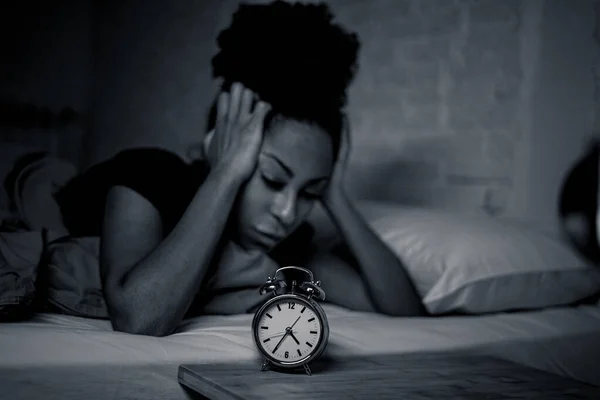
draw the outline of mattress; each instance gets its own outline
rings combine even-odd
[[[21,399],[97,398],[108,399],[189,398],[177,381],[177,369],[180,363],[206,363],[242,360],[259,362],[250,331],[252,315],[220,316],[204,316],[184,321],[175,334],[161,338],[132,335],[112,331],[109,321],[41,313],[27,322],[0,324],[0,398]],[[337,306],[325,304],[325,309],[329,320],[331,332],[327,355],[333,357],[394,353],[459,352],[491,355],[595,385],[600,387],[600,305],[589,305],[493,315],[410,318],[391,317],[347,310]]]

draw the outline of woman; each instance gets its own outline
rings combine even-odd
[[[115,330],[157,336],[170,334],[184,317],[206,313],[249,313],[263,302],[256,289],[281,265],[294,264],[311,268],[328,292],[329,301],[353,309],[379,312],[391,315],[417,315],[424,312],[419,298],[400,262],[366,224],[347,197],[342,185],[350,147],[349,134],[344,128],[345,91],[352,78],[359,45],[356,36],[331,23],[331,15],[325,5],[293,5],[279,1],[266,5],[242,5],[234,15],[232,25],[217,38],[221,50],[213,60],[213,75],[224,80],[216,105],[215,132],[206,136],[204,159],[189,167],[176,156],[159,149],[131,149],[91,169],[66,187],[58,196],[67,225],[73,234],[88,235],[101,234],[101,274],[105,298]],[[311,233],[304,221],[314,205],[321,201],[338,227],[345,244],[329,254],[308,255],[305,250]],[[90,205],[96,197],[102,198],[103,213],[87,213],[88,217],[72,212],[71,206],[84,192]]]

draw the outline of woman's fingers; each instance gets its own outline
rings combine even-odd
[[[228,117],[228,122],[231,126],[237,123],[239,115],[242,95],[244,88],[240,83],[234,82],[231,87],[230,93],[230,97]]]
[[[217,108],[217,114],[216,135],[225,135],[233,129],[245,127],[252,129],[260,129],[266,115],[270,111],[271,106],[265,102],[258,100],[253,108],[253,104],[257,96],[254,92],[246,88],[240,82],[234,82],[231,86],[229,93],[225,92],[221,92],[218,99]]]
[[[340,141],[339,158],[342,159],[346,159],[350,153],[351,141],[350,125],[347,116],[344,116],[342,122],[342,129]]]
[[[267,113],[271,110],[271,106],[267,103],[263,101],[259,101],[256,105],[251,119],[250,124],[252,128],[257,128],[261,126]]]
[[[234,173],[239,173],[244,179],[248,178],[254,169],[262,140],[263,122],[266,115],[272,107],[260,100],[254,108],[255,94],[238,82],[234,82],[229,93],[220,92],[217,102],[217,116],[215,133],[211,141],[206,140],[207,156],[212,167],[223,160],[227,162],[237,160]]]
[[[229,94],[226,92],[220,92],[217,102],[217,111],[216,126],[217,134],[222,134],[223,129],[226,127],[229,109]]]
[[[262,101],[259,101],[256,105],[252,116],[250,120],[247,125],[247,131],[252,134],[251,136],[256,139],[261,138],[263,133],[264,121],[265,117],[271,108],[269,104]]]
[[[252,104],[254,97],[254,93],[246,87],[243,91],[242,96],[240,107],[239,116],[240,122],[244,123],[248,122],[251,117],[251,112]]]

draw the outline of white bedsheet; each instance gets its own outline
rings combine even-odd
[[[0,388],[9,388],[0,392],[0,398],[28,398],[44,387],[43,399],[96,395],[100,398],[151,398],[160,392],[162,397],[185,398],[184,391],[177,385],[176,374],[179,363],[244,360],[259,360],[250,335],[251,315],[201,317],[186,321],[174,335],[162,338],[147,337],[113,332],[108,321],[47,314],[42,314],[27,322],[0,325]],[[600,309],[598,305],[470,317],[396,318],[350,311],[331,305],[325,305],[331,330],[327,353],[332,357],[345,355],[465,350],[492,355],[600,386]]]

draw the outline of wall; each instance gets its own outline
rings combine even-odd
[[[165,147],[185,156],[189,146],[200,141],[203,135],[208,110],[216,90],[211,79],[210,60],[216,49],[215,38],[221,28],[228,23],[235,1],[205,1],[183,0],[172,2],[148,2],[139,0],[126,2],[110,1],[97,2],[94,18],[94,71],[92,129],[89,144],[89,163],[97,162],[110,156],[120,149],[128,146],[151,145]]]
[[[520,1],[376,1],[372,18],[362,19],[365,3],[356,2],[354,8],[344,9],[342,14],[350,26],[355,27],[364,39],[361,74],[352,90],[351,113],[360,151],[355,157],[356,191],[368,197],[398,200],[408,203],[461,210],[472,210],[487,206],[492,213],[507,206],[514,180],[515,150],[523,136],[523,105],[526,100],[526,79],[521,52],[523,18]],[[375,171],[386,179],[386,186],[372,178]]]
[[[583,152],[590,139],[594,134],[594,77],[593,72],[595,47],[593,1],[547,1],[544,9],[541,30],[542,40],[539,47],[538,64],[534,78],[534,90],[532,94],[529,116],[530,120],[528,140],[529,144],[528,163],[526,214],[528,218],[539,223],[547,224],[549,229],[556,228],[556,201],[562,181],[568,169]]]
[[[363,43],[358,77],[350,90],[349,110],[355,148],[352,154],[350,188],[355,197],[385,200],[534,220],[554,229],[555,199],[562,176],[592,131],[591,64],[592,0],[425,0],[328,0],[339,21],[359,33]],[[95,72],[93,128],[90,146],[93,162],[109,156],[120,148],[139,144],[164,146],[185,156],[187,148],[201,138],[207,109],[216,91],[210,79],[210,59],[215,52],[214,37],[228,23],[237,1],[181,1],[175,2],[103,2],[95,16]]]
[[[465,199],[451,199],[452,192],[439,196],[449,182],[481,197],[485,192],[478,183],[483,180],[495,187],[509,187],[513,143],[520,133],[517,111],[520,103],[522,75],[519,53],[519,2],[457,2],[442,0],[425,2],[396,0],[352,1],[330,0],[329,4],[343,24],[358,32],[363,42],[358,76],[350,91],[349,109],[357,151],[353,156],[353,190],[362,197],[399,200],[422,203],[444,198],[445,204],[459,203]],[[97,54],[96,124],[97,159],[107,156],[123,146],[152,142],[185,154],[186,147],[201,134],[206,109],[215,93],[210,80],[210,57],[215,53],[214,36],[228,23],[236,2],[203,2],[182,1],[175,4],[151,5],[140,2],[105,7],[98,21]],[[385,187],[372,177],[381,174],[394,182]],[[484,171],[482,175],[471,175],[472,170]]]
[[[24,0],[17,2],[4,2],[0,7],[0,52],[3,60],[0,64],[0,101],[14,103],[29,103],[41,109],[47,109],[56,115],[65,107],[70,107],[85,115],[89,113],[90,103],[90,85],[92,78],[92,1],[64,0],[59,1]],[[49,150],[78,162],[83,127],[70,127],[57,133],[49,130],[12,130],[4,129],[0,130],[3,161],[0,165],[0,177],[8,165],[7,158],[11,158],[15,153],[33,148]]]
[[[4,61],[0,65],[0,97],[48,107],[55,111],[68,105],[82,111],[87,111],[89,104],[89,85],[91,81],[92,52],[91,33],[91,24],[92,2],[72,0],[54,1],[49,2],[30,0],[25,0],[1,6],[0,12],[1,30],[0,44]]]

